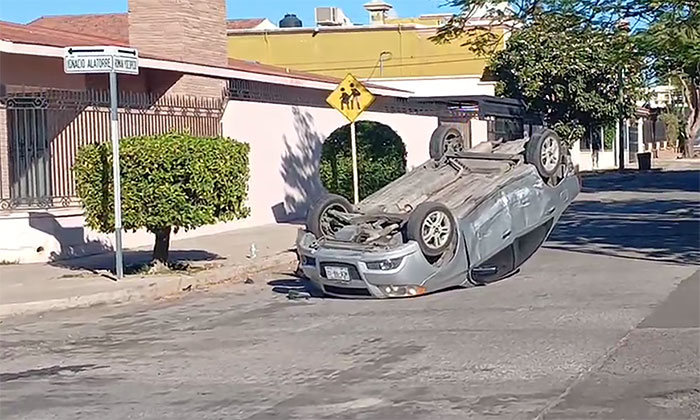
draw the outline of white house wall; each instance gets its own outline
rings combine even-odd
[[[417,97],[450,96],[467,95],[487,95],[491,96],[495,95],[495,82],[482,82],[480,76],[454,76],[452,77],[403,78],[375,78],[370,81],[383,86],[410,91]]]

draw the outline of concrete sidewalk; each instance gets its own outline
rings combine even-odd
[[[659,168],[663,170],[669,171],[676,170],[700,170],[700,158],[688,158],[684,159],[666,158],[661,158],[657,159],[652,159],[652,168]]]
[[[0,317],[87,306],[105,303],[115,303],[147,298],[160,298],[226,281],[243,281],[246,277],[262,271],[294,269],[296,258],[293,248],[298,225],[278,224],[174,241],[171,244],[170,259],[191,262],[193,269],[189,273],[174,274],[128,275],[122,281],[116,281],[112,272],[114,265],[114,252],[106,253],[87,257],[37,264],[0,265]],[[151,250],[147,248],[125,250],[125,266],[135,266],[150,261]],[[257,249],[256,258],[249,258],[250,247],[254,243]]]

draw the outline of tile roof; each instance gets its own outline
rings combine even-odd
[[[128,46],[128,43],[117,40],[85,34],[76,33],[39,26],[32,26],[0,21],[0,40],[16,43],[42,45],[58,47],[66,47],[76,45],[109,45]],[[229,59],[227,66],[220,67],[261,74],[290,77],[305,80],[337,83],[340,79],[324,76],[292,71],[277,67],[259,64],[243,60]],[[145,58],[168,60],[167,57],[141,56]],[[191,65],[200,63],[187,63]]]
[[[6,41],[18,43],[33,44],[61,47],[65,47],[73,45],[107,45],[128,46],[128,42],[121,40],[105,37],[48,28],[41,26],[31,26],[2,21],[0,21],[0,39]]]
[[[250,29],[254,28],[260,24],[265,21],[265,18],[253,18],[251,19],[229,19],[227,22],[227,29],[233,30],[242,29]]]
[[[58,47],[65,47],[77,45],[106,45],[129,46],[128,42],[121,40],[49,28],[38,25],[26,25],[0,21],[0,40],[22,44],[31,44]],[[303,80],[331,83],[339,83],[341,79],[333,77],[301,72],[259,63],[229,58],[227,66],[204,66],[226,68],[253,73],[293,78]],[[141,55],[141,57],[169,61],[179,61],[162,57],[147,55]],[[368,87],[376,87],[401,92],[403,90],[369,84]],[[194,62],[182,62],[186,64],[202,64]]]
[[[49,16],[43,16],[27,24],[26,26],[33,27],[40,27],[106,37],[126,43],[129,41],[128,24],[128,13],[110,13],[108,14],[61,15]],[[248,19],[231,19],[227,20],[227,29],[253,29],[266,20],[263,18],[250,18]]]
[[[127,43],[129,42],[128,25],[128,13],[112,13],[110,14],[96,14],[74,15],[50,16],[43,16],[27,24],[30,27],[40,27],[99,36]]]

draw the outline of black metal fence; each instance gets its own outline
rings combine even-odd
[[[0,209],[26,208],[39,207],[44,208],[73,206],[78,204],[72,168],[77,151],[83,145],[108,141],[110,137],[109,91],[70,91],[44,90],[40,91],[7,93],[0,97],[0,111],[5,117],[0,122],[6,124],[6,142],[0,137]],[[151,94],[122,92],[119,97],[119,124],[121,137],[158,134],[173,130],[190,132],[196,135],[217,135],[221,133],[221,119],[225,103],[224,98],[218,99],[172,96],[159,96]]]

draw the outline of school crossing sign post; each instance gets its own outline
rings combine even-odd
[[[114,209],[115,225],[115,261],[117,278],[123,278],[122,222],[121,217],[121,196],[119,154],[118,94],[117,85],[117,73],[136,75],[139,73],[138,53],[136,49],[116,46],[83,46],[81,47],[69,47],[64,49],[64,72],[70,74],[103,73],[109,73],[111,121],[111,135],[113,154]]]
[[[352,74],[348,74],[345,78],[331,94],[327,98],[328,103],[342,114],[350,121],[351,135],[352,169],[353,167],[353,182],[354,202],[356,205],[359,201],[359,190],[357,160],[356,130],[355,122],[359,116],[371,106],[375,99],[374,95],[358,80]]]

